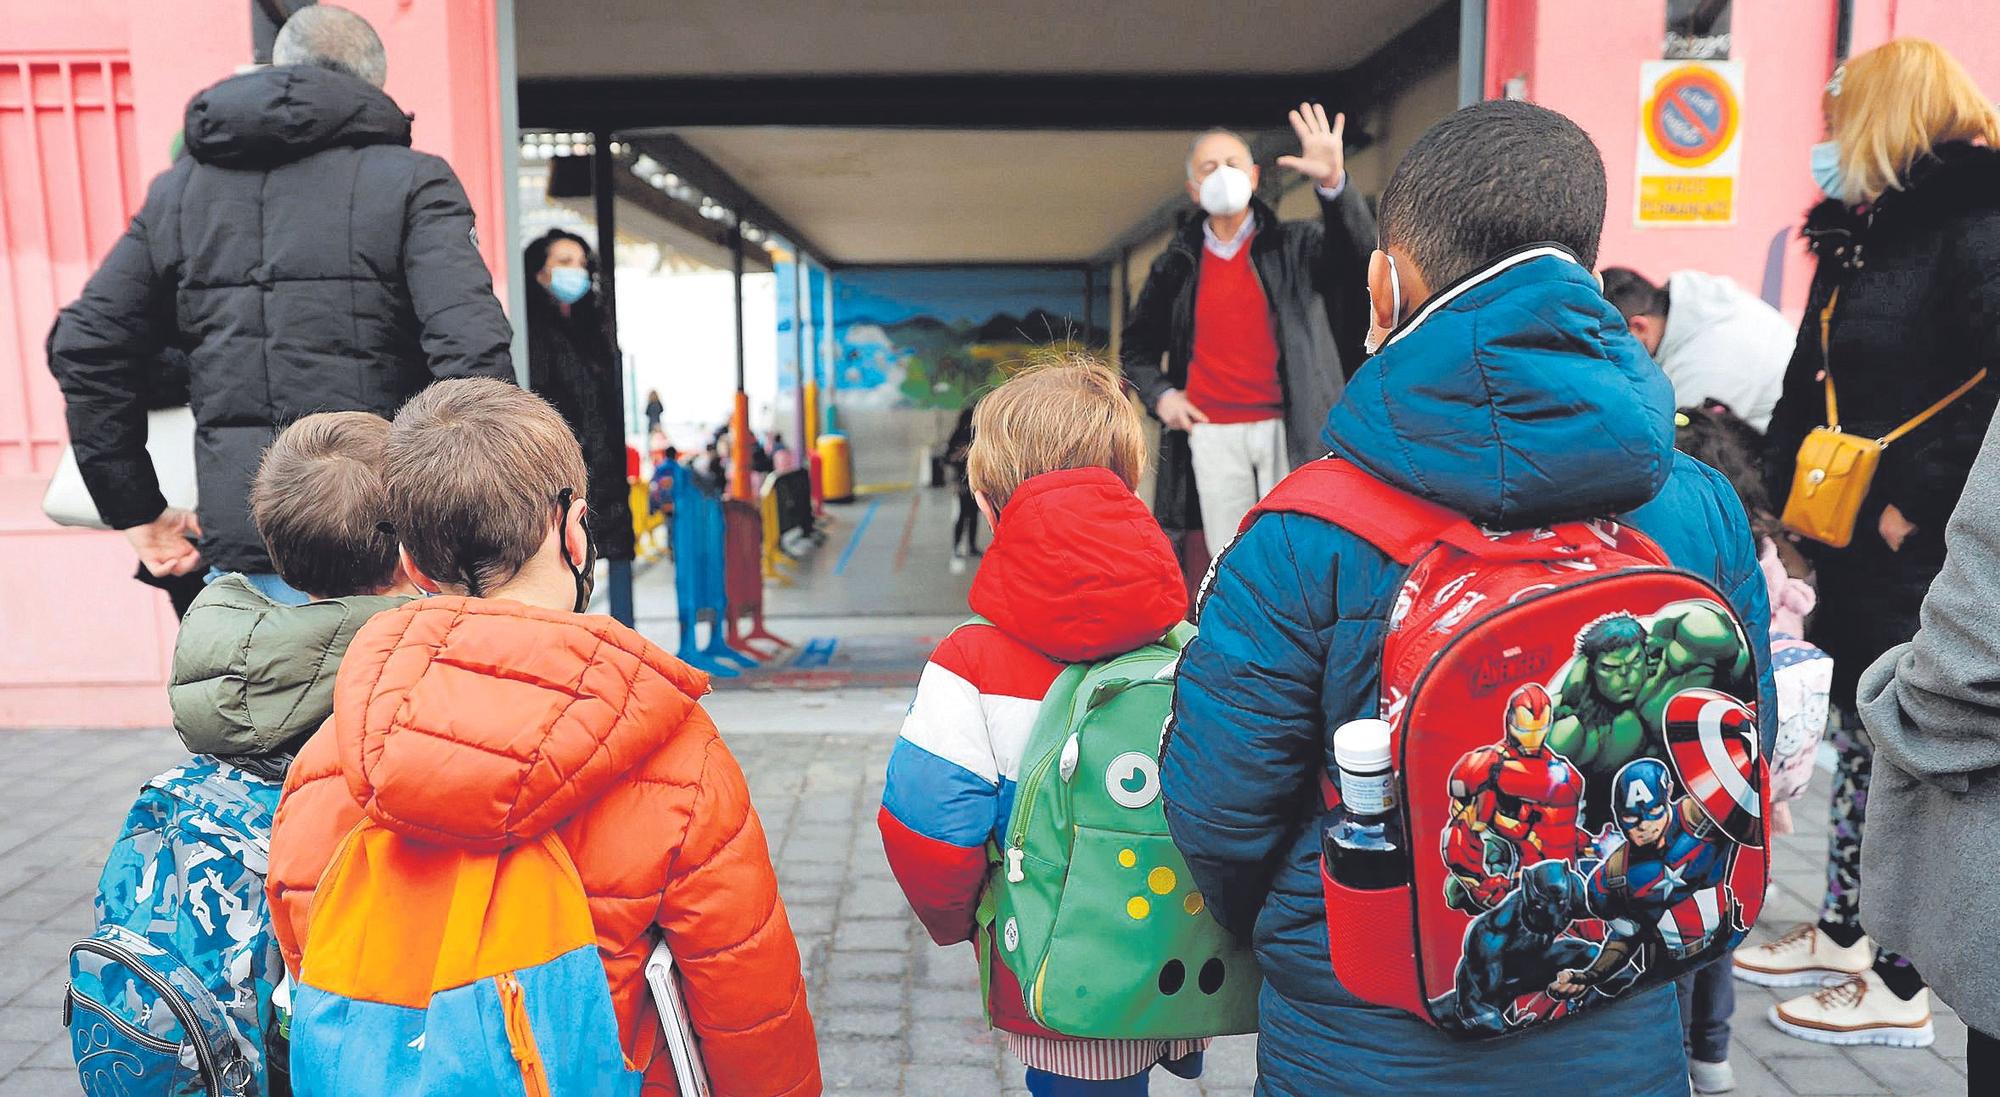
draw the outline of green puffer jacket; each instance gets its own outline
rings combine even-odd
[[[191,752],[218,756],[261,775],[281,778],[294,752],[332,713],[335,674],[353,636],[371,617],[408,601],[401,596],[362,596],[325,600],[293,608],[270,600],[236,573],[213,581],[196,599],[180,626],[168,694],[176,729]]]

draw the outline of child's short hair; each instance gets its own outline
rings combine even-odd
[[[1770,497],[1765,486],[1760,456],[1761,436],[1724,403],[1711,399],[1698,406],[1686,407],[1676,412],[1676,448],[1724,475],[1735,490],[1758,537],[1774,536],[1777,532]]]
[[[293,588],[321,597],[343,597],[379,591],[392,583],[398,562],[396,539],[382,528],[388,516],[383,464],[390,423],[379,416],[358,410],[307,415],[283,430],[264,454],[248,496],[252,519],[271,556],[278,575]]]
[[[417,395],[399,412],[388,435],[387,454],[391,520],[404,549],[423,574],[478,596],[512,580],[542,547],[560,511],[559,493],[568,488],[577,502],[583,501],[587,475],[579,444],[567,423],[544,399],[512,384],[492,379],[457,379],[438,382]]]
[[[1382,247],[1396,246],[1416,261],[1430,287],[1441,288],[1511,251],[1540,241],[1566,246],[1586,268],[1595,268],[1606,208],[1606,174],[1599,151],[1585,132],[1563,114],[1522,101],[1491,100],[1464,107],[1427,129],[1399,162],[1377,205]]]
[[[1086,352],[1069,352],[1016,374],[979,402],[973,420],[973,439],[966,462],[970,488],[987,496],[995,508],[1002,508],[1021,483],[1036,475],[1074,468],[1105,467],[1135,490],[1142,474],[1147,447],[1138,412],[1124,390],[1122,376],[1101,357]]]

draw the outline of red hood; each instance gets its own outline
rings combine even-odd
[[[1094,467],[1043,474],[1023,483],[1006,506],[970,594],[971,608],[1011,637],[1062,663],[1092,661],[1120,654],[1161,637],[1187,614],[1187,599],[1179,565],[1167,537],[1142,502],[1110,470]]]

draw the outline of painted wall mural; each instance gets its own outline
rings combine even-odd
[[[834,325],[840,404],[851,408],[959,409],[970,395],[998,383],[1007,374],[1053,346],[1102,348],[1108,345],[1109,282],[1103,271],[1090,278],[1079,268],[888,268],[843,270],[834,274]]]

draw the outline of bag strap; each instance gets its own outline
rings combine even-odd
[[[1585,522],[1562,523],[1551,528],[1548,536],[1525,542],[1497,542],[1462,515],[1385,483],[1351,462],[1330,456],[1300,467],[1278,484],[1243,520],[1238,532],[1246,531],[1259,516],[1268,513],[1297,513],[1317,518],[1348,530],[1405,567],[1412,565],[1434,546],[1443,544],[1488,562],[1586,559],[1613,548]]]
[[[1914,431],[1969,393],[1988,377],[1989,369],[1983,368],[1951,392],[1909,420],[1876,440],[1879,446],[1885,447]],[[1839,422],[1836,392],[1830,366],[1830,325],[1841,288],[1835,287],[1820,314],[1820,341],[1826,401],[1828,429],[1839,431]]]

